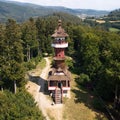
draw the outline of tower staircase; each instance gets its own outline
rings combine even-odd
[[[62,102],[62,92],[60,88],[56,88],[54,95],[54,98],[55,104],[61,104]]]

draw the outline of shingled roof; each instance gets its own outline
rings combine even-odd
[[[55,30],[53,35],[51,36],[55,38],[60,37],[68,37],[68,35],[62,27],[62,21],[60,19],[58,22],[58,26],[56,30]]]
[[[68,69],[64,70],[60,68],[57,69],[53,68],[51,72],[53,73],[48,77],[48,80],[60,81],[65,80],[71,80],[71,73],[67,70]],[[54,73],[58,72],[56,71],[61,71],[65,74],[63,75],[54,75]]]
[[[49,77],[49,80],[60,81],[69,80],[69,78],[67,76],[63,75],[53,75]]]

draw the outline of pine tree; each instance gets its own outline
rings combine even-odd
[[[47,18],[48,19],[43,18],[42,20],[42,18],[38,18],[36,21],[36,25],[38,33],[37,37],[39,41],[39,48],[41,52],[42,53],[46,53],[50,54],[52,52],[52,48],[50,47],[51,45],[51,40],[52,40],[50,36],[53,32],[55,28],[54,20]]]
[[[2,76],[2,67],[4,64],[4,51],[6,47],[4,41],[4,37],[5,39],[4,34],[4,30],[3,25],[0,24],[0,52],[1,50],[0,55],[0,84],[1,90],[3,90],[3,86],[4,82]]]
[[[5,83],[5,85],[11,89],[14,88],[14,92],[16,93],[16,86],[21,86],[24,82],[24,69],[22,64],[23,62],[23,51],[21,37],[21,33],[19,25],[13,20],[11,19],[10,18],[6,24],[5,34],[5,38],[4,43],[6,47],[3,51],[4,55],[3,54],[4,60],[4,64],[2,66],[2,78],[4,79]],[[12,82],[14,86],[12,86],[11,87]],[[9,84],[10,82],[11,84]]]
[[[39,44],[37,38],[37,30],[33,19],[31,18],[30,17],[29,21],[25,22],[22,26],[22,38],[24,46],[24,53],[27,59],[28,62],[32,57],[36,56],[35,57],[39,54],[39,48],[38,50]],[[37,53],[37,55],[34,55],[34,53]]]
[[[38,33],[37,38],[39,42],[39,49],[41,53],[47,52],[46,51],[45,44],[46,38],[45,34],[46,32],[46,27],[45,20],[40,18],[39,17],[36,21],[36,25]]]

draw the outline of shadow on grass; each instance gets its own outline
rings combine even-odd
[[[34,74],[28,74],[29,80],[35,83],[40,86],[39,92],[41,92],[45,94],[46,95],[50,94],[49,93],[48,89],[47,80],[44,79],[39,76],[35,76]]]
[[[103,116],[104,115],[96,114],[95,120],[109,120]],[[110,119],[109,119],[110,120]]]
[[[72,89],[72,92],[75,93],[75,100],[74,98],[75,103],[84,103],[87,107],[92,108],[94,108],[92,106],[92,102],[94,98],[95,97],[91,94],[85,89],[81,87],[77,86],[78,89]]]
[[[76,104],[79,103],[84,103],[84,105],[88,107],[88,108],[92,110],[101,113],[99,114],[96,113],[95,120],[120,120],[119,112],[117,115],[116,112],[113,111],[109,109],[109,110],[112,114],[112,117],[108,112],[106,108],[101,102],[99,98],[95,95],[94,91],[92,91],[89,89],[87,89],[83,87],[78,84],[76,85],[76,89],[72,89],[72,92],[75,93],[75,98],[74,100]]]
[[[96,114],[95,120],[109,120],[109,118],[106,113],[105,108],[101,103],[99,99],[99,97],[98,99],[94,92],[91,88],[84,87],[79,84],[75,81],[76,83],[76,87],[72,89],[72,91],[75,95],[74,101],[76,104],[79,103],[83,103],[85,106],[94,111],[96,111],[95,115]]]

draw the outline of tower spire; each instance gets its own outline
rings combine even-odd
[[[69,36],[68,35],[62,27],[62,20],[58,20],[58,26],[56,30],[55,28],[54,34],[51,36],[54,38],[56,38],[59,37],[57,38],[61,37],[65,38]]]
[[[62,20],[59,19],[58,22],[58,27],[61,26],[62,26]]]

